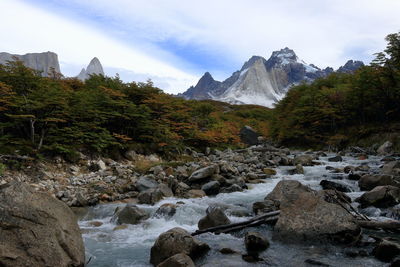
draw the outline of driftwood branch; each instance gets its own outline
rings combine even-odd
[[[24,160],[29,160],[27,161],[35,160],[31,157],[25,156],[13,155],[0,155],[0,160],[3,159],[9,159]]]
[[[267,223],[271,223],[276,222],[280,213],[279,209],[278,211],[275,211],[271,212],[258,216],[246,221],[235,223],[213,227],[201,230],[198,230],[191,234],[193,236],[201,234],[208,232],[211,232],[219,234],[220,233],[226,233],[239,230],[247,227],[254,226]]]
[[[368,221],[360,220],[356,222],[360,227],[369,229],[373,229],[375,230],[380,229],[390,231],[400,231],[400,222],[398,221],[390,220],[392,221]]]

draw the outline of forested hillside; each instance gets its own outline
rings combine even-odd
[[[77,151],[108,154],[115,154],[127,149],[135,149],[136,151],[165,153],[180,151],[185,145],[203,149],[207,146],[214,147],[241,147],[239,132],[244,125],[250,125],[264,135],[268,134],[267,126],[270,110],[262,107],[254,106],[233,106],[223,103],[208,101],[188,101],[165,94],[151,83],[124,83],[118,77],[105,77],[101,75],[94,75],[84,83],[74,78],[62,78],[55,72],[47,78],[34,71],[23,66],[22,62],[10,62],[5,65],[0,65],[0,153],[12,153],[34,155],[62,155],[72,159]]]
[[[271,125],[271,136],[276,140],[286,145],[303,147],[325,147],[329,145],[336,148],[340,148],[365,137],[387,131],[400,131],[397,124],[400,120],[400,33],[391,34],[386,37],[387,47],[384,52],[376,54],[376,58],[370,65],[361,68],[353,74],[344,74],[336,73],[316,81],[311,84],[302,84],[291,89],[285,98],[277,104]]]

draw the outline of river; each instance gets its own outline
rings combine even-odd
[[[157,237],[162,233],[174,227],[181,227],[190,232],[197,230],[197,223],[205,214],[206,208],[210,205],[221,205],[232,222],[237,222],[245,220],[251,216],[252,204],[257,201],[261,201],[275,186],[281,179],[294,179],[315,189],[321,189],[319,184],[322,179],[335,180],[350,186],[355,191],[347,194],[353,199],[361,195],[357,182],[346,179],[346,174],[340,173],[330,173],[325,166],[331,166],[335,168],[342,168],[349,165],[356,166],[367,164],[371,168],[370,172],[377,172],[382,164],[380,157],[371,156],[366,160],[360,160],[350,157],[343,157],[343,162],[328,162],[328,157],[321,157],[318,161],[322,165],[304,167],[305,175],[288,175],[286,170],[291,167],[279,167],[274,178],[265,179],[265,183],[250,185],[248,190],[226,194],[219,194],[214,197],[207,197],[191,199],[167,198],[153,206],[147,205],[137,205],[153,215],[159,206],[165,203],[175,203],[182,200],[185,204],[178,206],[176,214],[169,220],[153,217],[137,225],[129,225],[126,229],[112,230],[117,226],[110,221],[116,207],[126,204],[104,204],[89,208],[86,214],[80,219],[79,224],[82,230],[86,249],[86,257],[91,260],[88,266],[104,267],[115,266],[123,267],[134,266],[149,266],[150,249]],[[212,248],[206,257],[195,263],[199,266],[309,266],[304,261],[308,259],[314,259],[333,266],[383,266],[382,262],[370,257],[359,257],[353,258],[345,256],[343,247],[326,244],[312,245],[289,245],[272,240],[272,228],[268,226],[259,226],[256,230],[264,233],[270,239],[271,247],[259,256],[266,261],[254,264],[243,261],[240,254],[224,255],[218,252],[221,247],[228,247],[245,254],[243,236],[247,229],[234,234],[226,234],[216,235],[208,233],[196,237],[209,244]],[[375,207],[367,210],[370,216],[379,216],[380,212]],[[100,227],[95,227],[90,224],[91,221],[99,221],[103,223]],[[385,219],[380,216],[375,219]]]

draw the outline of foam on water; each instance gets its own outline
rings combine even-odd
[[[205,215],[205,211],[209,205],[222,205],[232,222],[238,222],[249,218],[234,216],[232,211],[239,209],[251,211],[251,207],[254,202],[263,200],[266,195],[271,192],[278,182],[283,179],[294,179],[308,185],[314,189],[321,189],[319,182],[323,179],[331,178],[332,174],[324,168],[328,165],[337,168],[342,168],[348,165],[358,166],[365,162],[371,167],[376,168],[381,164],[378,157],[370,157],[366,162],[345,156],[343,162],[327,162],[327,156],[319,159],[321,165],[309,167],[304,167],[305,175],[288,175],[286,170],[294,167],[279,167],[273,179],[266,179],[264,184],[250,185],[248,190],[226,194],[220,194],[215,197],[205,197],[197,199],[166,198],[153,206],[145,205],[137,205],[152,215],[163,203],[175,203],[182,200],[185,204],[178,206],[176,214],[170,219],[152,217],[141,224],[135,225],[128,225],[126,229],[112,230],[117,226],[110,221],[116,207],[126,204],[105,204],[90,208],[86,216],[78,222],[82,230],[87,254],[87,259],[91,258],[89,266],[118,266],[122,267],[135,266],[149,266],[150,249],[157,237],[162,233],[174,227],[181,227],[190,232],[197,230],[197,222]],[[246,262],[241,261],[239,265],[237,256],[225,256],[221,258],[221,254],[216,254],[217,249],[225,244],[229,247],[235,248],[239,251],[243,251],[243,238],[233,235],[221,235],[205,234],[198,237],[214,248],[209,254],[204,266],[213,266],[213,262],[233,266],[246,266]],[[268,256],[279,265],[280,254],[290,252],[293,258],[286,258],[292,261],[298,258],[298,254],[307,255],[306,248],[297,246],[284,246],[278,243],[274,248],[270,248]],[[340,180],[357,191],[359,191],[356,181]],[[89,223],[95,220],[104,223],[99,227],[94,227]],[[379,211],[372,209],[367,212],[372,216],[379,216]],[[367,266],[374,266],[375,262],[371,259],[371,265],[367,259],[363,264]],[[352,198],[359,196],[360,192],[353,192],[349,194]],[[271,235],[270,231],[265,231],[266,236]],[[337,260],[334,256],[332,260]]]

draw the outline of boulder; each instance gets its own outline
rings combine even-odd
[[[158,188],[152,188],[154,189],[149,189],[140,193],[138,196],[138,200],[140,204],[146,204],[153,205],[159,201],[163,198],[163,194],[161,190]]]
[[[200,231],[201,230],[212,227],[216,226],[229,224],[231,223],[229,219],[220,208],[214,207],[208,207],[206,211],[206,216],[200,219],[198,223],[198,227]]]
[[[176,213],[177,205],[170,203],[165,203],[158,208],[155,213],[155,216],[160,218],[161,217],[170,218]]]
[[[214,174],[218,172],[219,168],[218,169],[218,165],[214,164],[213,165],[199,169],[192,173],[188,180],[190,182],[197,182],[210,177]]]
[[[385,164],[382,169],[382,174],[391,175],[400,175],[400,161],[390,161]]]
[[[258,138],[259,134],[253,129],[249,126],[244,126],[240,131],[240,138],[243,143],[249,145],[257,145],[259,141],[258,142]]]
[[[304,174],[304,169],[302,165],[301,164],[297,164],[295,168],[291,169],[288,169],[287,171],[289,175],[300,174]]]
[[[267,195],[264,200],[269,201],[276,204],[275,205],[278,210],[280,205],[280,204],[282,200],[289,198],[291,198],[291,196],[297,196],[299,192],[313,192],[313,190],[297,181],[293,180],[281,180],[275,187],[272,192]]]
[[[245,236],[245,246],[249,254],[253,253],[257,253],[267,249],[269,246],[269,242],[266,237],[261,234],[257,232],[247,232]]]
[[[127,204],[124,208],[117,208],[111,220],[113,222],[114,222],[119,225],[124,224],[137,224],[146,219],[150,217],[149,216],[146,212],[135,205],[131,204]]]
[[[349,186],[339,183],[331,181],[325,180],[321,180],[320,184],[324,190],[330,189],[335,190],[337,190],[341,192],[352,192],[351,188]]]
[[[211,248],[207,244],[199,241],[195,238],[190,235],[190,233],[183,229],[177,227],[170,230],[161,234],[157,239],[151,249],[150,259],[150,263],[156,266],[172,256],[181,253],[187,255],[193,259],[197,258],[201,256]]]
[[[337,155],[337,156],[329,158],[328,159],[329,162],[339,162],[343,161],[342,157],[339,155]]]
[[[360,174],[351,172],[352,173],[349,173],[347,178],[350,180],[358,181],[361,177],[361,176]]]
[[[85,253],[84,246],[80,230],[78,225],[76,216],[65,203],[54,198],[46,193],[39,192],[25,183],[14,182],[0,187],[0,265],[5,267],[24,266],[84,266],[85,262]]]
[[[393,143],[389,142],[391,141],[387,141],[381,145],[377,150],[378,155],[384,155],[382,156],[387,155],[393,153]]]
[[[191,189],[193,190],[189,190],[185,195],[186,198],[201,198],[206,196],[205,192],[203,190]]]
[[[371,190],[377,186],[392,185],[396,185],[396,184],[391,175],[372,175],[368,174],[363,176],[359,179],[358,184],[361,190],[366,191]]]
[[[159,267],[195,267],[195,265],[191,258],[187,255],[184,253],[179,253],[172,256],[170,257],[158,265],[156,266]]]
[[[299,164],[303,166],[312,166],[314,165],[313,160],[317,159],[312,155],[304,154],[306,155],[297,155],[293,160],[293,162],[295,165]]]
[[[220,183],[217,181],[210,181],[202,186],[201,188],[205,193],[205,194],[209,196],[210,195],[217,195],[219,193],[220,187]]]
[[[372,253],[376,258],[384,262],[389,262],[397,256],[400,255],[400,245],[394,242],[392,242],[387,240],[383,240],[373,249]]]
[[[328,202],[316,192],[296,181],[286,180],[282,180],[266,198],[278,202],[281,212],[274,229],[274,238],[289,242],[304,241],[315,241],[332,240],[341,243],[351,243],[358,239],[361,230],[352,217],[346,210],[339,205]]]
[[[385,208],[393,206],[400,203],[400,188],[393,186],[388,185],[390,186],[378,186],[373,189],[370,191],[363,194],[360,198],[356,199],[356,201],[360,203],[362,208],[364,208],[370,206],[374,206],[380,208]]]
[[[238,186],[240,185],[234,184],[228,187],[226,187],[221,190],[220,189],[220,193],[226,193],[239,192],[243,191],[242,187]]]
[[[147,176],[143,176],[139,178],[135,184],[136,187],[139,192],[141,192],[145,191],[149,189],[155,188],[159,186],[159,182],[155,181],[153,176],[149,175]]]
[[[276,175],[277,174],[276,170],[268,168],[264,168],[263,171],[265,174],[270,175]]]
[[[164,197],[173,197],[173,193],[170,187],[169,187],[165,184],[160,184],[158,187],[158,188],[161,192]]]

